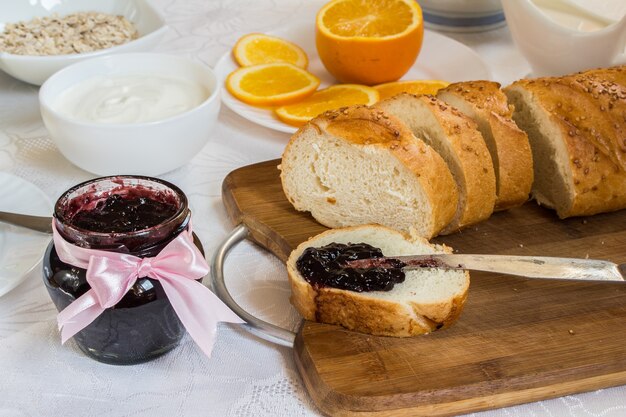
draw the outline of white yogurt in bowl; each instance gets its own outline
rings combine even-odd
[[[193,83],[183,79],[146,74],[106,76],[97,76],[84,80],[62,92],[53,104],[54,108],[61,114],[78,121],[98,123],[138,123],[158,121],[183,113],[194,108],[199,105],[209,96],[209,92],[201,85]]]
[[[100,175],[130,174],[155,176],[168,172],[187,163],[200,152],[206,144],[217,121],[220,106],[219,85],[212,69],[191,59],[174,55],[151,53],[136,53],[105,56],[84,61],[70,66],[54,74],[42,85],[39,95],[42,118],[51,137],[62,154],[75,165],[87,171]]]

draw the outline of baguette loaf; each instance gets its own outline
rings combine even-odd
[[[438,98],[455,107],[476,122],[479,130],[485,141],[493,162],[496,180],[497,197],[494,210],[502,210],[523,204],[529,197],[533,180],[532,155],[527,135],[519,129],[512,119],[512,110],[508,105],[506,96],[500,89],[500,84],[490,81],[472,81],[451,84],[437,93]]]
[[[535,171],[532,194],[539,203],[555,209],[561,218],[599,213],[626,208],[626,66],[588,71],[558,78],[543,78],[517,81],[503,90],[515,108],[513,116],[518,125],[528,133],[533,154]]]
[[[422,138],[440,154],[446,162],[456,182],[459,192],[456,213],[451,223],[443,230],[442,234],[453,233],[462,228],[486,219],[493,213],[496,196],[496,185],[493,164],[487,147],[475,123],[452,107],[432,96],[418,96],[404,93],[376,103],[376,107],[396,116],[406,124],[417,137]]]
[[[356,292],[329,287],[315,287],[310,285],[298,271],[296,262],[307,247],[321,247],[331,243],[367,243],[382,250],[384,256],[437,253],[450,253],[450,248],[430,244],[424,239],[418,237],[410,238],[396,231],[376,225],[365,225],[354,227],[329,230],[302,243],[293,251],[287,261],[287,269],[292,291],[291,302],[305,319],[343,326],[348,329],[375,335],[403,337],[422,334],[450,326],[459,316],[466,300],[469,283],[469,273],[465,271],[456,271],[431,268],[407,271],[404,282],[398,283],[389,291]]]
[[[280,167],[282,184],[285,195],[297,210],[310,212],[317,221],[328,227],[337,227],[373,223],[384,225],[398,230],[428,238],[434,236],[450,222],[455,213],[457,196],[456,186],[450,172],[441,157],[427,145],[415,137],[399,120],[382,112],[365,106],[354,106],[322,114],[299,129],[291,138],[283,154]]]

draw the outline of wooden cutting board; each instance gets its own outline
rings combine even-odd
[[[544,399],[626,383],[626,283],[613,283],[537,280],[472,271],[468,301],[459,321],[449,329],[414,338],[374,337],[344,330],[339,327],[305,321],[296,336],[294,356],[303,380],[313,400],[324,413],[340,416],[449,416]],[[551,211],[529,202],[522,207],[494,214],[489,220],[454,235],[434,239],[451,246],[460,253],[483,253],[601,258],[626,263],[626,211],[560,221]],[[223,200],[233,224],[245,223],[250,230],[251,239],[284,260],[299,243],[325,229],[306,214],[295,211],[283,195],[277,168],[279,161],[273,160],[245,167],[230,173],[223,182]]]

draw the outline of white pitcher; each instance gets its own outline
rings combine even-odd
[[[561,75],[583,70],[626,63],[624,48],[626,41],[626,15],[618,21],[612,21],[583,8],[570,0],[501,0],[508,25],[515,43],[532,67],[533,76]],[[583,30],[566,25],[547,15],[544,10],[558,10],[564,12],[562,16],[578,17],[581,23],[597,24],[596,30]]]

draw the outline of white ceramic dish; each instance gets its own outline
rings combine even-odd
[[[40,85],[50,76],[57,71],[69,65],[86,59],[115,53],[128,52],[137,52],[149,50],[157,44],[167,30],[164,19],[148,0],[59,0],[53,1],[12,0],[8,1],[0,1],[0,31],[3,31],[6,24],[22,21],[28,21],[36,17],[49,16],[56,13],[61,16],[81,11],[96,11],[116,15],[122,15],[134,24],[139,34],[138,38],[125,44],[114,47],[86,53],[68,55],[48,56],[32,56],[18,55],[0,52],[0,69],[18,79],[33,84]]]
[[[440,34],[426,30],[422,49],[414,65],[402,79],[438,79],[450,81],[461,81],[481,79],[491,79],[491,73],[484,62],[473,50],[458,42]],[[314,26],[312,19],[307,19],[293,22],[284,29],[269,33],[296,43],[305,50],[309,58],[309,65],[308,70],[320,78],[322,82],[320,89],[336,83],[332,76],[327,72],[317,54],[315,45]],[[281,132],[292,133],[296,131],[294,127],[286,124],[275,117],[271,110],[251,106],[241,102],[224,89],[222,99],[226,106],[244,118],[258,124]],[[215,71],[222,86],[227,76],[238,67],[229,50],[220,58],[215,67]]]
[[[10,225],[0,222],[0,297],[14,288],[24,280],[32,269],[38,267],[47,246],[51,239],[49,235]],[[53,205],[49,198],[38,188],[33,184],[13,175],[5,173],[0,173],[0,211],[4,211],[43,216],[51,216],[53,211]]]
[[[622,65],[626,62],[624,51],[626,44],[626,15],[622,16],[616,15],[619,21],[606,18],[602,18],[604,26],[601,30],[583,31],[561,24],[549,17],[546,12],[554,7],[581,24],[587,19],[598,20],[592,6],[589,13],[585,8],[574,2],[526,0],[502,0],[509,27],[514,42],[532,67],[532,76],[556,76],[594,68]],[[596,2],[592,3],[595,8]]]
[[[63,155],[75,165],[87,171],[100,175],[134,174],[139,175],[159,175],[179,167],[191,160],[206,144],[217,121],[220,105],[220,87],[213,72],[209,67],[188,58],[173,55],[150,53],[118,54],[95,58],[72,65],[51,76],[42,86],[39,93],[40,108],[44,123],[51,137]],[[127,75],[156,76],[178,79],[201,86],[208,92],[208,96],[202,103],[188,111],[164,119],[151,122],[110,124],[78,121],[63,115],[56,109],[58,96],[67,89],[83,81],[99,76],[122,76]]]

